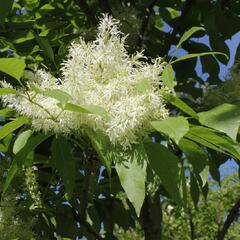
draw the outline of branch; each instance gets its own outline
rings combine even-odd
[[[89,187],[90,183],[91,173],[88,169],[85,169],[85,174],[84,178],[83,187],[82,193],[80,201],[81,201],[80,204],[80,215],[82,219],[86,219],[86,213],[88,205],[88,201]]]
[[[147,8],[146,6],[145,12],[143,18],[143,19],[140,30],[137,42],[137,48],[140,49],[141,49],[143,44],[145,32],[146,32],[148,25],[149,19],[151,15],[153,8],[157,1],[158,0],[154,0]]]
[[[238,199],[235,203],[234,205],[229,212],[229,213],[226,219],[222,228],[218,233],[217,240],[224,240],[225,235],[226,235],[229,228],[236,218],[238,216],[240,207],[240,199]]]
[[[191,209],[189,207],[188,211],[189,215],[189,221],[191,236],[191,240],[194,240],[195,239],[194,226],[192,215]]]
[[[88,222],[81,218],[76,210],[72,209],[72,212],[75,220],[84,226],[90,234],[92,234],[95,238],[99,240],[103,240],[104,238],[101,237],[98,232],[96,232]]]

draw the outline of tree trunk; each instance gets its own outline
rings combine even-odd
[[[161,238],[161,232],[162,213],[160,200],[160,196],[158,192],[157,191],[154,197],[146,196],[144,202],[141,215],[142,219],[142,224],[145,235],[145,240],[160,240]]]

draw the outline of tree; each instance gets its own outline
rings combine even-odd
[[[195,206],[202,203],[202,195],[207,198],[209,173],[220,184],[219,166],[231,157],[239,164],[240,155],[238,142],[239,106],[228,98],[211,105],[211,93],[205,91],[206,86],[216,85],[213,91],[224,91],[219,76],[220,63],[227,63],[228,47],[225,41],[238,32],[240,6],[238,1],[203,1],[197,0],[175,1],[81,1],[71,0],[60,1],[18,0],[0,1],[0,69],[3,82],[0,91],[3,107],[0,113],[3,126],[0,130],[3,181],[1,199],[5,202],[13,193],[21,197],[12,207],[26,206],[24,214],[28,217],[19,216],[28,223],[29,216],[35,215],[35,220],[29,225],[29,238],[52,239],[73,239],[84,236],[88,239],[117,239],[118,232],[136,228],[141,235],[145,233],[145,239],[161,239],[165,232],[161,225],[162,219],[166,220],[162,202],[167,202],[189,215],[188,210],[195,211],[190,203],[190,196]],[[233,210],[233,218],[225,220],[224,231],[219,231],[219,239],[223,239],[238,213],[238,195]],[[194,68],[200,60],[203,72],[209,73],[208,79],[203,80]],[[117,28],[118,24],[111,16],[121,21],[121,32],[129,34],[124,47],[124,38]],[[209,36],[209,44],[194,39]],[[174,215],[174,222],[185,221]],[[187,54],[179,56],[179,50],[185,50]],[[223,206],[223,211],[229,211],[228,206]],[[144,48],[144,53],[134,54]],[[237,50],[235,59],[240,56]],[[102,22],[97,31],[100,18]],[[103,18],[102,13],[109,13]],[[79,41],[80,36],[85,39]]]

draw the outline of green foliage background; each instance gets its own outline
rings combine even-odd
[[[68,138],[29,132],[28,119],[20,117],[9,109],[3,107],[0,111],[1,120],[0,139],[1,158],[0,163],[1,174],[0,239],[74,239],[84,237],[93,239],[223,239],[222,230],[232,208],[237,207],[230,225],[225,234],[225,239],[239,239],[239,209],[240,189],[238,176],[234,175],[224,180],[220,179],[219,166],[231,158],[238,164],[240,157],[238,128],[240,123],[239,94],[239,65],[235,64],[229,79],[224,82],[219,79],[220,63],[226,64],[228,60],[223,54],[208,54],[213,51],[229,55],[229,49],[225,41],[239,31],[240,21],[240,2],[236,0],[176,0],[160,1],[70,0],[59,1],[55,0],[0,0],[0,77],[15,86],[24,85],[36,67],[46,68],[58,77],[60,64],[66,56],[70,42],[82,36],[87,42],[95,38],[97,24],[102,13],[108,13],[121,21],[121,30],[128,35],[127,42],[129,53],[143,49],[148,57],[162,56],[168,64],[163,73],[164,85],[174,89],[176,94],[165,97],[171,114],[167,120],[151,122],[155,130],[151,135],[155,142],[151,142],[149,138],[130,152],[114,149],[108,141],[100,133],[88,132],[79,140],[72,137]],[[181,48],[193,55],[178,58],[173,55],[172,46]],[[203,72],[210,75],[205,81],[198,76],[196,66],[199,54]],[[147,159],[146,171],[137,163],[139,158]],[[134,188],[146,177],[146,190]],[[201,41],[193,40],[205,36],[209,37],[210,46]],[[123,153],[130,159],[126,164],[119,164]],[[7,94],[12,90],[0,88],[0,95]],[[238,46],[235,56],[235,63],[240,55]],[[171,27],[171,31],[166,31],[166,23]]]

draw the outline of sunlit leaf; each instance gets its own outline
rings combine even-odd
[[[1,128],[0,129],[0,140],[7,136],[9,134],[22,126],[27,123],[28,123],[28,119],[25,117],[21,117],[17,119],[6,124]]]
[[[15,94],[17,94],[17,91],[15,89],[11,88],[0,88],[0,95]]]
[[[182,43],[189,39],[193,34],[199,31],[201,31],[206,30],[202,27],[197,27],[195,26],[189,29],[189,30],[184,33],[177,45],[176,48],[177,50],[182,44]]]
[[[166,101],[167,101],[178,108],[185,113],[191,116],[196,119],[198,119],[198,115],[197,114],[192,108],[179,98],[176,96],[170,95],[172,96],[169,96],[165,97]]]
[[[202,124],[220,131],[227,134],[230,137],[235,141],[236,139],[240,123],[240,109],[238,106],[226,103],[216,107],[206,112],[204,112],[198,113],[200,123]]]
[[[12,111],[12,109],[8,108],[4,108],[6,109],[1,109],[0,111],[0,115],[1,117],[5,117],[9,115]]]
[[[117,172],[122,186],[127,195],[128,198],[133,205],[138,216],[140,215],[140,211],[145,197],[145,192],[146,170],[146,161],[147,157],[142,145],[138,145],[140,146],[136,146],[128,152],[123,152],[115,157],[115,162],[116,160],[115,167]]]
[[[196,126],[191,128],[185,136],[185,137],[190,139],[205,146],[222,153],[229,155],[238,159],[240,159],[240,154],[238,150],[237,149],[237,145],[235,146],[234,142],[229,138],[225,136],[219,134],[213,130],[204,127],[198,126]]]
[[[155,121],[151,122],[151,125],[158,131],[165,134],[171,138],[177,143],[178,143],[181,138],[188,132],[189,126],[188,122],[184,117],[180,116],[181,117],[168,117],[164,119],[159,121]]]
[[[68,104],[65,104],[64,108],[62,109],[67,110],[75,112],[90,114],[94,114],[101,115],[101,116],[108,117],[108,114],[105,109],[99,106],[90,105],[86,106],[82,106],[70,103],[66,103]]]
[[[23,59],[13,58],[0,58],[0,71],[1,71],[11,76],[19,81],[20,81],[21,75],[22,77],[26,64],[25,66],[25,61]]]
[[[17,138],[14,143],[13,148],[13,153],[16,154],[25,146],[29,138],[33,133],[33,131],[31,130],[27,130],[19,134]]]
[[[42,90],[42,94],[45,96],[53,98],[64,104],[65,103],[66,103],[71,100],[72,100],[71,94],[70,96],[67,92],[66,92],[59,89],[47,89],[43,91]]]
[[[177,62],[189,59],[203,56],[212,55],[222,55],[226,57],[227,60],[228,58],[229,57],[225,54],[220,52],[206,52],[204,53],[195,53],[182,56],[171,62],[171,64],[173,64]]]
[[[174,71],[171,65],[169,64],[167,64],[164,68],[162,75],[162,80],[165,86],[169,87],[170,88],[175,88],[173,87],[177,84],[174,81],[175,76],[174,75]]]

